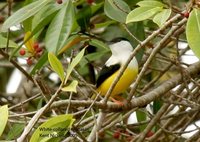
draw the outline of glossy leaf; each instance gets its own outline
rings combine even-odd
[[[71,73],[74,68],[81,60],[84,55],[85,51],[85,48],[83,48],[72,61],[70,65],[68,66],[67,70],[67,74],[65,80],[66,78],[65,83],[65,85],[67,81],[69,76],[70,76]]]
[[[188,43],[190,47],[197,57],[200,58],[200,50],[199,46],[200,40],[200,10],[198,9],[193,9],[189,16],[186,27],[186,35]]]
[[[6,48],[7,46],[7,38],[3,37],[0,33],[0,48]],[[10,40],[9,39],[9,43],[8,47],[13,48],[17,48],[18,46],[16,43]]]
[[[153,22],[157,24],[159,27],[163,26],[163,25],[167,20],[170,16],[171,14],[171,9],[164,9],[163,11],[155,15],[154,19],[153,17]]]
[[[166,5],[158,1],[154,0],[143,0],[145,1],[141,1],[136,4],[139,5],[141,7],[163,7]]]
[[[51,66],[53,70],[57,73],[61,80],[62,82],[64,79],[64,71],[63,67],[61,63],[56,56],[52,53],[48,53],[48,59]]]
[[[4,130],[8,120],[8,106],[6,105],[2,106],[0,108],[0,136],[1,136]]]
[[[48,51],[57,54],[57,51],[64,46],[66,42],[71,31],[72,25],[73,27],[74,15],[74,8],[72,2],[69,0],[63,4],[63,6],[54,18],[51,23],[47,31],[45,39],[45,44]]]
[[[78,81],[77,80],[73,80],[69,85],[62,88],[62,91],[69,92],[75,92],[76,93],[77,92],[76,88],[78,84]]]
[[[64,138],[65,134],[69,131],[72,126],[72,125],[75,120],[71,114],[68,114],[64,115],[59,115],[55,117],[51,118],[47,121],[39,126],[35,131],[32,136],[30,140],[30,142],[59,142]]]
[[[105,14],[110,18],[119,22],[124,23],[126,22],[126,17],[128,12],[129,13],[131,11],[129,7],[124,1],[120,0],[105,0],[104,9]]]
[[[126,23],[135,22],[142,21],[150,18],[156,14],[157,13],[161,11],[162,11],[162,7],[139,7],[135,9],[128,14],[126,21]]]
[[[20,9],[7,19],[4,23],[1,30],[2,32],[6,32],[11,26],[14,26],[20,24],[20,23],[34,15],[39,11],[47,4],[52,1],[50,0],[45,0],[41,1],[40,0],[36,1]]]

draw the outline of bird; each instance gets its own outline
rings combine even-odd
[[[101,96],[105,96],[110,87],[115,79],[118,75],[120,70],[126,63],[129,57],[133,50],[133,48],[129,41],[125,38],[124,38],[118,37],[120,38],[116,38],[110,42],[113,43],[109,45],[112,54],[111,56],[105,63],[105,64],[102,68],[97,79],[96,85],[97,91]],[[110,97],[112,100],[117,102],[116,98],[115,100],[114,98],[118,96],[122,93],[126,91],[126,90],[133,82],[137,76],[138,72],[138,63],[136,57],[134,57],[130,62],[127,67],[123,74],[111,93]]]

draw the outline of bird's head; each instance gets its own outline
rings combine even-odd
[[[109,46],[111,50],[112,54],[112,55],[106,63],[106,65],[109,65],[107,66],[112,65],[118,63],[124,64],[126,62],[130,55],[133,49],[132,45],[130,43],[127,39],[123,38],[117,38],[113,40],[112,40],[110,45]]]
[[[123,38],[119,37],[121,38],[116,38],[112,40],[110,45],[109,46],[113,55],[115,56],[116,54],[116,56],[125,55],[130,55],[130,53],[131,53],[133,49],[131,44],[130,43],[126,38]]]

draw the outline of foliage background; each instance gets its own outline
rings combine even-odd
[[[94,0],[63,0],[61,4],[54,0],[9,0],[0,2],[0,85],[0,119],[2,123],[0,127],[1,140],[12,141],[90,141],[135,141],[139,142],[146,141],[185,141],[190,142],[199,140],[199,127],[197,123],[199,119],[199,82],[200,62],[191,64],[185,63],[182,56],[188,56],[188,52],[192,49],[196,56],[199,57],[199,22],[200,16],[198,0],[182,0],[178,1],[174,0],[152,1],[147,5],[140,0]],[[109,96],[98,100],[90,100],[91,94],[95,93],[95,80],[100,69],[110,55],[108,42],[117,37],[125,37],[129,39],[134,49],[130,57],[136,56],[139,64],[139,73],[135,82],[122,96],[127,99],[123,107],[108,101]],[[17,68],[23,75],[17,91],[9,94],[6,89],[12,73]],[[53,137],[49,137],[50,133],[58,134],[61,130],[53,130],[39,131],[42,126],[46,128],[62,128],[62,133]],[[130,124],[128,119],[131,114],[136,114],[137,120]],[[183,134],[194,132],[186,138]],[[191,125],[196,127],[192,130],[187,129]],[[21,50],[25,50],[26,54],[22,55]],[[56,80],[50,77],[56,74]],[[182,49],[181,44],[188,45]],[[40,134],[48,134],[42,138]],[[39,46],[39,50],[34,47]]]

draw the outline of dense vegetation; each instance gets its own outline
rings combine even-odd
[[[8,0],[0,2],[0,106],[0,140],[25,142],[48,141],[129,141],[141,142],[146,141],[187,142],[200,141],[198,123],[200,118],[199,113],[200,99],[199,94],[200,88],[199,84],[200,62],[194,60],[200,57],[200,19],[199,0],[104,0]],[[125,70],[129,62],[125,67],[120,69],[121,73],[116,78],[106,96],[99,99],[91,99],[92,95],[96,93],[96,80],[100,70],[110,55],[109,41],[118,37],[123,37],[129,40],[134,48],[130,56],[130,60],[135,56],[139,64],[139,72],[135,81],[127,91],[119,95],[124,98],[123,105],[116,104],[109,99],[111,92]],[[9,84],[14,77],[15,83],[8,89]],[[20,73],[14,76],[13,74],[17,69]]]

